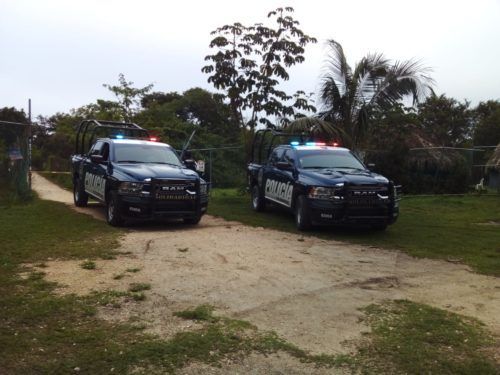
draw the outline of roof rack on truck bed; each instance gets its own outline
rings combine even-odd
[[[291,133],[268,128],[257,130],[254,136],[251,152],[251,162],[255,162],[259,164],[268,159],[272,150],[276,147],[275,140],[276,139],[288,138],[285,143],[289,143],[293,141],[297,141],[303,143],[314,140],[314,137],[307,133]]]
[[[149,137],[149,132],[145,129],[134,123],[130,123],[113,121],[90,119],[81,122],[78,127],[75,143],[75,154],[82,154],[89,150],[97,134],[102,138],[120,135],[127,138],[138,138],[143,139]]]

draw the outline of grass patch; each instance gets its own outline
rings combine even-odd
[[[285,352],[303,362],[312,363],[318,366],[333,367],[351,366],[355,363],[352,357],[341,355],[312,355],[281,338],[275,332],[269,331],[260,332],[254,325],[246,321],[213,316],[214,307],[209,305],[200,305],[195,308],[177,312],[173,315],[186,319],[195,320],[205,323],[204,327],[198,331],[189,333],[189,340],[196,350],[196,356],[205,362],[210,363],[215,359],[238,354],[253,352],[268,354],[279,352]],[[181,342],[186,338],[181,334],[175,337],[173,341],[180,340]]]
[[[400,300],[380,305],[371,305],[364,309],[368,320],[372,328],[369,343],[361,348],[357,359],[366,372],[376,373],[437,374],[498,374],[500,370],[499,364],[489,359],[485,353],[495,345],[495,341],[486,333],[481,323],[475,320],[425,305],[404,300]]]
[[[131,292],[138,292],[142,291],[149,290],[151,289],[151,285],[147,283],[132,283],[131,285],[130,283],[129,290]]]
[[[217,321],[218,319],[213,316],[214,307],[209,305],[201,305],[192,310],[185,310],[177,312],[174,312],[174,316],[180,317],[184,319],[194,320],[201,321]]]
[[[88,270],[92,270],[96,269],[96,263],[94,261],[86,260],[80,264],[81,268]]]
[[[469,196],[453,197],[438,196],[426,197],[405,197],[401,203],[401,215],[397,222],[384,232],[354,229],[325,227],[316,228],[307,233],[328,239],[334,239],[404,251],[413,256],[444,259],[462,262],[469,265],[479,272],[500,277],[500,227],[494,224],[500,222],[500,196]],[[297,233],[292,216],[289,213],[272,208],[263,213],[255,213],[250,207],[250,196],[238,193],[236,189],[214,189],[212,193],[211,201],[209,205],[209,213],[230,220],[238,221],[248,225],[259,226]]]
[[[128,268],[127,267],[126,272],[132,273],[136,273],[140,271],[142,269],[140,268]]]

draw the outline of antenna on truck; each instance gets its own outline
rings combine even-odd
[[[184,155],[188,148],[190,144],[192,139],[194,136],[196,132],[196,128],[195,130],[193,130],[193,131],[188,139],[185,143],[183,147],[181,152],[180,159],[183,160]]]

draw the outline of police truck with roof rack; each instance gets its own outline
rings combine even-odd
[[[399,213],[399,187],[383,176],[372,172],[348,149],[341,147],[334,141],[329,144],[311,141],[306,136],[278,132],[270,129],[256,131],[252,149],[252,159],[247,168],[248,182],[252,197],[252,206],[255,211],[262,211],[267,204],[271,203],[281,206],[294,213],[296,225],[299,230],[305,230],[314,225],[334,225],[345,224],[370,226],[375,229],[382,230],[397,220]],[[274,145],[275,139],[295,139],[287,144]]]
[[[207,209],[208,201],[207,183],[192,169],[187,168],[174,149],[167,144],[158,142],[156,138],[149,135],[148,131],[135,124],[109,121],[85,120],[79,125],[76,138],[75,153],[71,158],[74,199],[75,206],[86,206],[90,196],[106,205],[106,217],[109,224],[118,226],[128,219],[143,219],[170,218],[183,219],[186,223],[197,224]]]

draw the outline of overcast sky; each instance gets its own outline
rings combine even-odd
[[[204,56],[209,53],[210,32],[220,26],[237,21],[246,24],[265,22],[268,11],[280,6],[293,6],[302,30],[318,39],[318,44],[307,48],[305,63],[294,69],[287,87],[291,90],[317,91],[318,78],[325,54],[324,44],[327,39],[335,39],[343,45],[348,61],[352,65],[368,52],[382,52],[389,58],[396,60],[416,58],[433,69],[432,75],[436,82],[436,91],[460,100],[469,99],[473,104],[490,99],[500,99],[500,0],[451,1],[445,0],[396,1],[382,0],[275,1],[271,0],[233,1],[101,0],[0,0],[0,107],[13,106],[26,109],[28,98],[33,100],[33,114],[51,115],[94,102],[98,98],[113,98],[102,83],[116,83],[120,72],[139,87],[154,83],[154,90],[182,92],[195,86],[212,90],[201,70]]]

